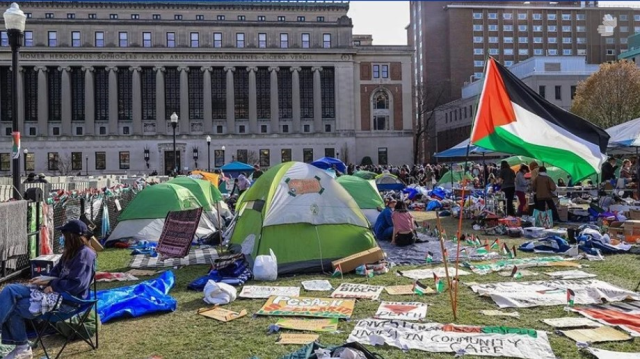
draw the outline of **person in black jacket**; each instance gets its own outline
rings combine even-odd
[[[616,159],[612,157],[610,157],[607,162],[603,164],[601,170],[602,170],[601,179],[602,182],[609,181],[615,179],[615,171],[616,171],[618,167],[616,164]]]

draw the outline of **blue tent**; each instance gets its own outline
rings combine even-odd
[[[337,170],[345,175],[347,171],[346,166],[343,162],[338,159],[331,157],[324,157],[312,162],[312,165],[321,169],[325,170],[330,168],[334,165],[335,165]]]
[[[243,172],[249,177],[255,169],[250,165],[238,161],[234,161],[225,165],[220,168],[227,176],[234,178],[238,177]]]
[[[469,156],[472,157],[482,157],[483,155],[492,156],[496,156],[500,154],[493,151],[485,149],[475,145],[469,145],[469,139],[467,139],[452,148],[439,152],[435,156],[439,158],[452,157],[466,157],[467,153],[467,147],[469,146]]]

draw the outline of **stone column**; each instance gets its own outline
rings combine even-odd
[[[322,108],[321,85],[321,75],[322,67],[312,67],[313,75],[313,91],[314,125],[314,132],[319,133],[324,132],[322,124]]]
[[[235,127],[235,107],[234,84],[234,75],[235,67],[225,67],[224,69],[226,72],[226,106],[227,128],[227,134],[233,134],[236,132]]]
[[[38,73],[38,99],[37,103],[38,107],[38,132],[40,135],[47,136],[48,134],[48,97],[47,68],[44,66],[39,66],[34,68]]]
[[[269,67],[270,75],[270,103],[271,133],[280,133],[279,124],[279,104],[278,81],[278,75],[279,67]]]
[[[70,80],[70,75],[71,67],[58,67],[58,71],[61,71],[61,110],[62,132],[62,136],[69,136],[73,135],[72,128],[72,116],[71,112],[72,104],[72,94]]]
[[[118,135],[119,131],[118,130],[118,102],[117,75],[118,67],[107,67],[106,70],[109,71],[108,76],[108,85],[109,89],[108,98],[109,102],[108,111],[108,135]]]
[[[300,126],[301,118],[301,109],[300,88],[299,73],[302,69],[299,67],[291,67],[290,70],[292,73],[292,108],[293,126],[292,133],[301,133],[301,124]]]
[[[256,77],[257,67],[246,67],[249,74],[248,84],[249,88],[249,130],[251,134],[255,134],[259,133],[258,129],[257,116],[257,86]]]
[[[157,120],[162,122],[157,124],[158,128],[162,128],[162,132],[158,131],[157,133],[166,133],[167,129],[167,117],[165,113],[165,94],[164,77],[165,67],[155,67],[154,69],[156,72],[156,116]]]
[[[133,135],[142,135],[142,98],[141,79],[141,75],[142,67],[130,67],[129,69],[132,74],[132,112],[133,126],[132,130]]]
[[[203,125],[205,133],[209,133],[213,132],[212,107],[212,90],[211,77],[212,67],[202,67],[201,70],[203,73],[203,111],[204,121]]]
[[[189,107],[189,88],[188,77],[189,67],[178,67],[178,71],[180,71],[180,100],[179,127],[179,133],[185,135],[190,134]]]
[[[84,110],[85,114],[85,126],[84,133],[87,135],[93,135],[95,131],[95,105],[94,82],[94,74],[93,76],[94,68],[92,67],[82,67],[82,71],[84,71],[85,81],[85,95],[85,106]]]

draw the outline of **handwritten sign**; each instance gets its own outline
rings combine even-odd
[[[377,300],[379,296],[384,288],[383,286],[376,286],[363,284],[343,283],[331,294],[331,298],[350,298]]]
[[[290,195],[295,197],[295,196],[307,194],[312,193],[319,193],[321,194],[324,190],[321,185],[318,177],[311,179],[289,179],[285,180],[288,186]]]
[[[315,334],[281,334],[276,342],[278,344],[295,344],[302,345],[317,341],[319,339],[319,335]]]
[[[277,321],[276,324],[278,327],[286,329],[306,331],[325,332],[336,332],[338,329],[338,318],[324,319],[309,319],[287,318],[282,318]]]
[[[375,318],[382,319],[394,319],[414,321],[426,318],[427,310],[427,304],[419,302],[387,302],[383,301],[380,305],[375,315]]]
[[[436,353],[455,353],[460,351],[467,355],[498,357],[507,357],[527,359],[556,359],[545,332],[526,329],[499,327],[458,326],[449,324],[445,325],[437,323],[414,323],[397,320],[364,319],[359,321],[346,341],[369,345],[378,344],[385,344],[406,350],[419,350]]]
[[[290,316],[307,317],[330,318],[346,319],[351,317],[355,304],[355,300],[345,299],[321,298],[292,297],[288,296],[271,296],[256,314],[268,316]]]
[[[238,297],[245,298],[254,298],[252,299],[260,298],[265,299],[271,296],[275,295],[297,297],[300,293],[300,287],[269,286],[244,286]]]

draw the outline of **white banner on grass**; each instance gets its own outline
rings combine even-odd
[[[268,298],[273,295],[280,296],[298,297],[300,293],[300,287],[269,286],[244,286],[239,296],[240,298],[264,299]]]
[[[302,281],[301,283],[305,290],[308,291],[328,291],[332,289],[332,287],[329,281],[327,280],[311,280],[307,281]]]
[[[589,279],[582,280],[559,280],[524,282],[507,282],[471,285],[471,289],[476,293],[482,296],[490,296],[500,308],[520,308],[542,306],[567,305],[567,289],[573,290],[575,294],[574,304],[596,304],[605,301],[610,302],[623,301],[629,299],[640,300],[640,294],[621,288],[599,280]]]
[[[640,353],[619,352],[611,351],[600,349],[590,347],[586,349],[593,355],[599,359],[640,359]]]
[[[347,298],[366,299],[377,300],[379,296],[384,288],[383,286],[376,286],[364,284],[345,283],[341,283],[340,285],[331,295],[332,298]]]
[[[393,319],[413,321],[426,318],[427,310],[427,304],[419,302],[390,302],[382,301],[375,315],[375,318],[382,319]]]
[[[444,267],[437,267],[435,268],[419,269],[400,271],[398,272],[403,276],[414,280],[429,279],[433,279],[434,272],[438,277],[446,278],[446,272]],[[471,273],[458,269],[458,276],[470,275]],[[455,276],[455,268],[449,267],[449,276]]]
[[[461,352],[467,355],[498,357],[507,357],[527,359],[556,359],[545,332],[531,329],[522,329],[499,327],[486,327],[445,325],[437,323],[417,323],[395,320],[364,319],[359,321],[346,341],[370,345],[386,344],[405,350],[412,349],[435,353],[457,353]]]
[[[565,271],[561,271],[551,272],[544,273],[547,275],[555,279],[564,279],[562,280],[577,279],[593,278],[597,277],[597,275],[589,273],[579,270],[569,270]]]

